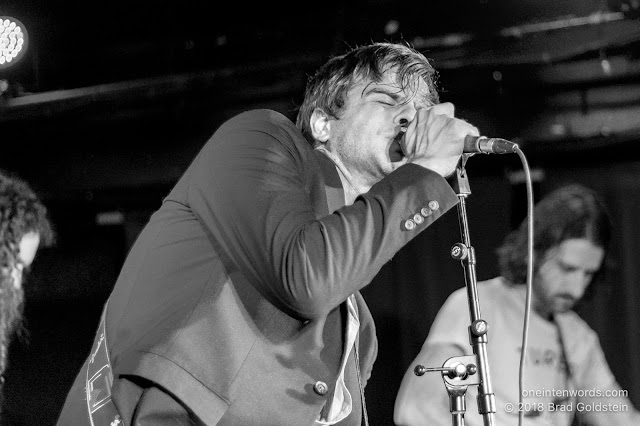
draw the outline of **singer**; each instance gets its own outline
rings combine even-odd
[[[456,170],[467,135],[478,135],[477,128],[454,116],[453,104],[439,102],[433,79],[435,72],[424,55],[403,44],[372,43],[331,59],[310,79],[295,125],[281,114],[268,110],[253,110],[234,117],[217,129],[143,230],[129,254],[104,310],[94,345],[67,398],[58,425],[118,424],[189,425],[367,425],[364,391],[378,350],[373,320],[360,292],[394,254],[459,202],[445,178]]]
[[[621,390],[607,364],[596,333],[570,308],[604,278],[606,252],[610,237],[610,224],[606,210],[592,190],[578,185],[569,185],[552,192],[537,204],[534,213],[534,273],[531,315],[523,397],[523,405],[519,406],[518,383],[522,330],[525,302],[527,231],[526,220],[508,236],[498,251],[502,276],[479,284],[478,292],[484,318],[489,323],[488,348],[491,377],[496,398],[496,425],[518,424],[518,409],[524,410],[524,426],[545,425],[570,426],[577,415],[579,424],[631,426],[640,424],[640,414]],[[452,294],[438,313],[422,349],[405,374],[396,400],[394,418],[396,425],[451,425],[448,394],[440,375],[430,373],[418,378],[412,373],[415,365],[440,366],[450,357],[471,353],[468,338],[467,296],[463,288]],[[483,419],[478,413],[475,396],[478,388],[471,386],[467,389],[465,421],[468,426],[483,425]],[[621,407],[620,411],[580,409],[597,405],[611,407]]]

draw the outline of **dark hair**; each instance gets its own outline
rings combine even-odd
[[[534,209],[534,273],[536,272],[547,251],[568,239],[587,239],[605,250],[605,258],[599,271],[594,275],[592,283],[600,280],[607,265],[606,254],[611,234],[611,222],[605,207],[594,191],[581,185],[574,184],[561,187],[550,193],[537,203]],[[509,234],[501,247],[497,250],[501,274],[513,283],[520,284],[526,282],[527,258],[527,220],[525,219],[518,228]]]
[[[363,79],[375,82],[380,82],[388,70],[393,69],[397,70],[397,83],[403,89],[408,88],[416,90],[418,79],[422,79],[426,83],[428,90],[428,101],[433,104],[438,103],[438,94],[435,86],[436,72],[424,55],[406,44],[380,42],[354,48],[345,54],[334,57],[322,66],[308,81],[303,102],[297,116],[296,124],[310,143],[315,144],[310,127],[310,120],[313,113],[316,108],[322,109],[325,113],[334,118],[338,118],[345,104],[347,94],[352,87]]]
[[[19,331],[23,299],[23,289],[15,287],[11,272],[17,263],[19,254],[19,245],[24,235],[34,232],[39,234],[41,247],[53,244],[54,240],[54,232],[51,224],[47,216],[47,210],[38,197],[25,181],[13,176],[8,175],[0,171],[0,294],[0,375],[4,373],[9,343],[12,333]],[[0,379],[0,391],[2,384]]]
[[[50,246],[54,241],[54,231],[47,215],[47,210],[37,195],[25,181],[15,176],[10,176],[0,170],[0,266],[4,267],[11,264],[15,260],[18,253],[19,243],[24,235],[33,232],[40,234],[40,246]]]

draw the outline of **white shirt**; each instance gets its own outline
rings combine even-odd
[[[316,420],[316,424],[321,425],[333,425],[345,419],[352,412],[352,397],[344,381],[344,371],[351,351],[354,346],[359,327],[359,321],[355,305],[354,297],[350,296],[347,300],[348,313],[347,324],[347,333],[345,345],[343,352],[340,370],[335,387],[333,397],[324,408],[320,414],[320,418]]]

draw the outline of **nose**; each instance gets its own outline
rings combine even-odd
[[[568,290],[573,297],[579,300],[583,295],[591,280],[592,274],[582,271],[578,270],[573,272],[568,279]]]
[[[409,123],[413,120],[417,112],[417,110],[413,102],[408,102],[401,107],[396,116],[396,124],[397,124],[404,128],[408,127]]]

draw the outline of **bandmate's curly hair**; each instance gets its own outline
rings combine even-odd
[[[36,233],[40,235],[40,246],[51,246],[54,242],[55,234],[51,223],[47,215],[47,210],[36,194],[24,180],[0,171],[0,398],[1,394],[2,377],[7,366],[7,357],[9,345],[13,335],[22,331],[22,315],[24,292],[22,286],[15,283],[15,269],[20,267],[19,250],[19,244],[25,234]]]

